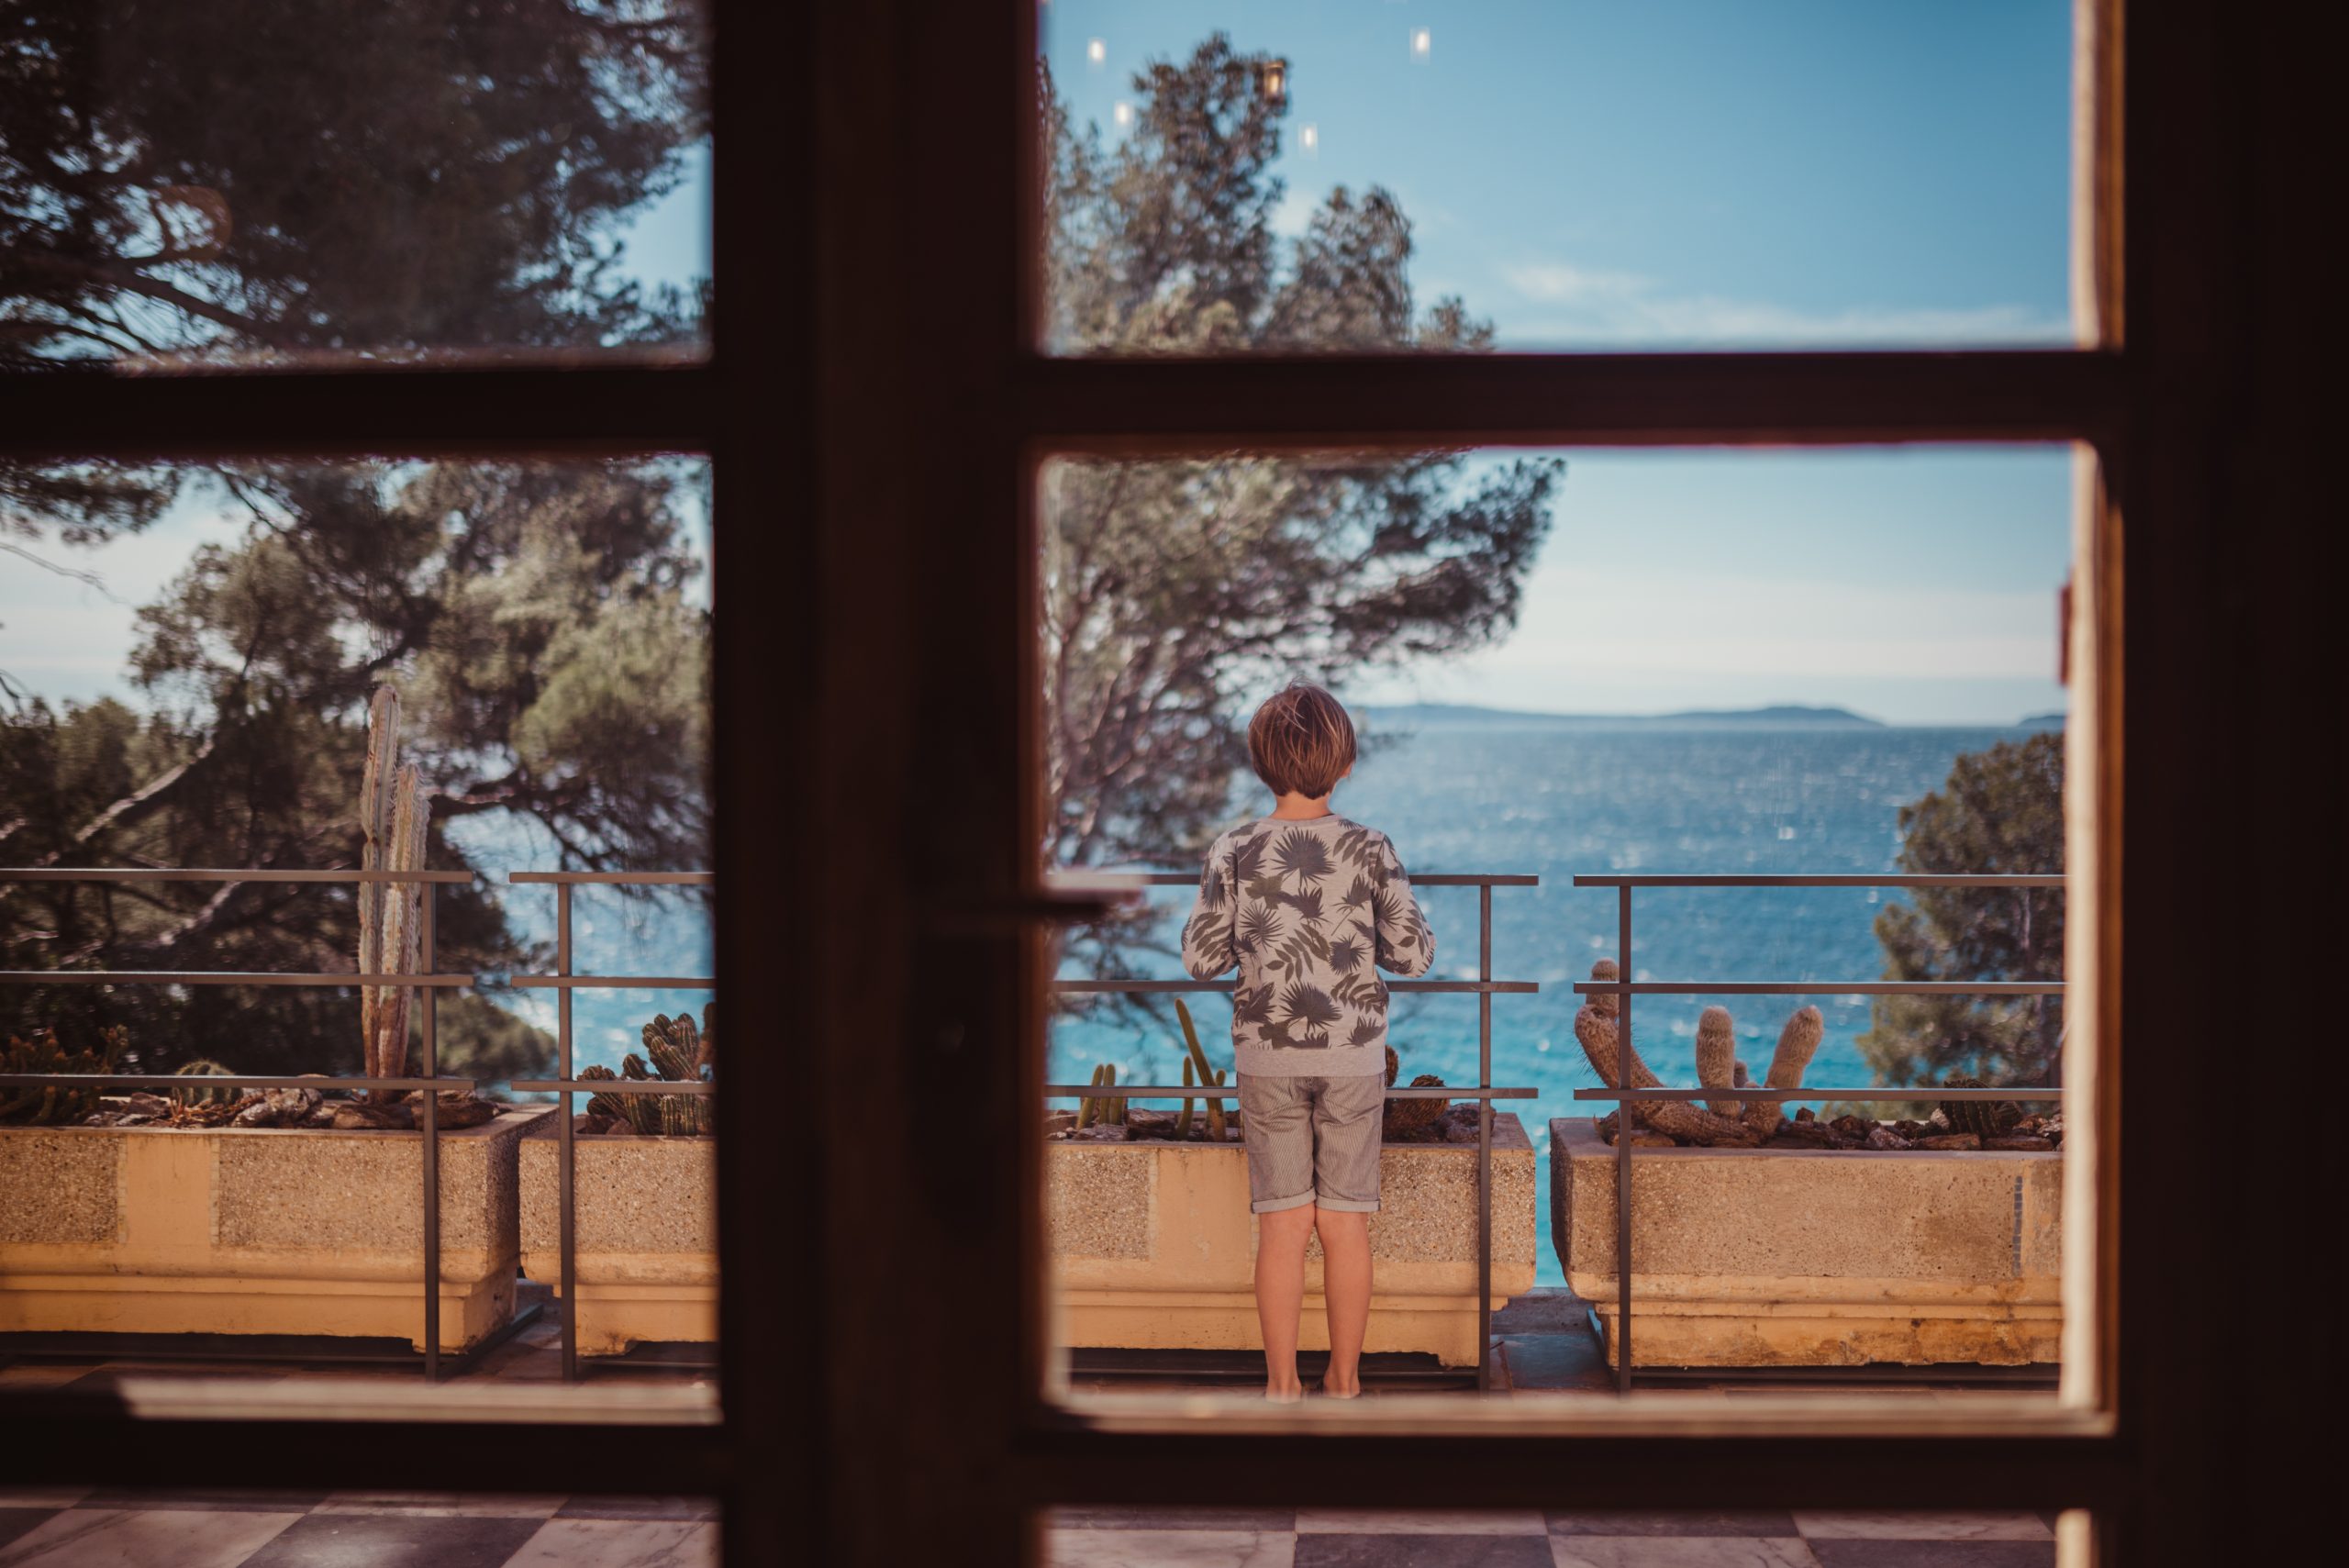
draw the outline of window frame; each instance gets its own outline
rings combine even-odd
[[[1135,363],[1048,360],[1037,353],[1031,6],[876,0],[809,11],[716,0],[713,265],[719,285],[707,362],[132,375],[93,370],[1,383],[0,451],[17,456],[707,454],[716,535],[718,977],[768,975],[783,952],[807,966],[778,1049],[736,1052],[718,1106],[723,1420],[717,1424],[296,1420],[54,1413],[19,1476],[153,1485],[345,1484],[453,1489],[717,1492],[730,1561],[896,1561],[910,1531],[939,1560],[1009,1564],[1031,1554],[1038,1510],[1055,1503],[1700,1507],[2092,1507],[2108,1560],[2194,1562],[2234,1543],[2231,1500],[2304,1472],[2247,1481],[2263,1451],[2248,1421],[2289,1407],[2288,1380],[2191,1353],[2205,1315],[2170,1273],[2180,1245],[2240,1259],[2267,1217],[2246,1202],[2255,1184],[2313,1172],[2314,1154],[2259,1150],[2211,1169],[2121,1129],[2197,1126],[2207,1081],[2199,1030],[2163,984],[2206,961],[2179,908],[2254,893],[2269,955],[2310,964],[2321,949],[2284,873],[2177,858],[2215,808],[2321,803],[2303,782],[2210,770],[2207,720],[2267,677],[2258,713],[2288,714],[2317,645],[2310,630],[2251,627],[2243,600],[2316,607],[2311,573],[2240,557],[2232,535],[2322,501],[2310,454],[2286,447],[2318,384],[2309,364],[2275,355],[2317,300],[2311,220],[2294,217],[2293,189],[2317,189],[2294,83],[2314,103],[2313,50],[2282,20],[2143,6],[2079,0],[2081,294],[2098,347],[2032,352],[1562,355]],[[2111,1429],[2021,1437],[1964,1427],[1897,1439],[1831,1429],[1779,1437],[1657,1429],[1583,1436],[1114,1431],[1046,1406],[1039,1081],[1052,899],[1019,832],[1040,819],[1030,586],[1035,467],[1046,452],[1333,444],[1823,444],[1934,439],[2083,440],[2101,458],[2100,545],[2080,602],[2099,692],[2093,908],[2098,1048],[2098,1368]],[[826,1114],[765,1136],[745,1106],[915,1103],[1006,1136],[901,1137]],[[2285,1001],[2244,995],[2243,1020],[2288,1028]],[[2226,641],[2156,634],[2201,623],[2218,595]],[[2291,745],[2253,737],[2235,760],[2281,766]],[[909,1289],[907,1260],[972,1288]]]

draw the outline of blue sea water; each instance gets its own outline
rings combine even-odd
[[[1600,1081],[1573,1037],[1574,982],[1618,947],[1615,890],[1572,886],[1575,873],[1862,873],[1897,870],[1898,807],[1943,784],[1956,756],[2021,736],[2020,729],[1650,725],[1606,728],[1431,720],[1373,744],[1332,804],[1345,815],[1387,832],[1412,873],[1504,872],[1537,873],[1540,886],[1493,890],[1494,977],[1539,983],[1539,994],[1496,995],[1492,1005],[1493,1082],[1538,1088],[1537,1099],[1504,1103],[1544,1153],[1549,1118],[1605,1110],[1568,1096]],[[1893,892],[1847,889],[1653,889],[1635,894],[1634,978],[1655,980],[1868,980],[1881,976],[1883,957],[1871,923]],[[1842,994],[1813,998],[1690,995],[1639,998],[1633,1035],[1642,1057],[1665,1082],[1694,1085],[1693,1039],[1698,1013],[1715,1002],[1731,1010],[1742,1056],[1761,1077],[1784,1019],[1804,999],[1820,1005],[1827,1027],[1806,1082],[1827,1088],[1874,1083],[1854,1041],[1870,1023],[1865,997]],[[1066,1018],[1053,1026],[1049,1064],[1055,1082],[1084,1081],[1105,1061],[1127,1082],[1179,1082],[1180,1054],[1172,1031]],[[1431,1072],[1455,1084],[1477,1079],[1477,1000],[1474,995],[1398,995],[1390,1031],[1407,1078]],[[1433,977],[1476,977],[1477,890],[1428,887],[1420,895],[1440,945]],[[1211,1060],[1229,1061],[1229,1008],[1222,995],[1205,995],[1192,1008]],[[1541,1282],[1564,1283],[1549,1240],[1547,1161],[1538,1188]],[[1154,889],[1171,938],[1191,897],[1186,888]],[[1177,978],[1180,965],[1169,957],[1144,967]],[[1072,951],[1062,973],[1083,973],[1084,953]]]

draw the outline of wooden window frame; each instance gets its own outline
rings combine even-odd
[[[2188,907],[2232,908],[2264,972],[2321,974],[2328,955],[2301,867],[2180,852],[2216,821],[2338,810],[2288,722],[2320,696],[2323,577],[2293,556],[2331,497],[2315,456],[2320,356],[2293,350],[2319,296],[2317,60],[2287,16],[2182,6],[2082,2],[2084,302],[2103,328],[2099,347],[2068,351],[1511,356],[1145,363],[1048,360],[1034,351],[1033,12],[1020,0],[785,7],[717,0],[714,268],[720,285],[707,363],[154,375],[63,373],[0,384],[0,453],[61,456],[615,455],[691,450],[714,463],[718,978],[770,986],[771,1048],[734,1053],[718,1114],[723,1422],[579,1427],[542,1410],[502,1424],[53,1415],[18,1477],[158,1485],[321,1485],[718,1494],[729,1562],[1021,1562],[1051,1503],[2093,1507],[2104,1562],[2208,1562],[2321,1490],[2262,1427],[2295,1406],[2294,1369],[2200,1350],[2212,1309],[2177,1276],[2291,1240],[2292,1205],[2254,1199],[2314,1184],[2315,1152],[2256,1140],[2216,1161],[2179,1158],[2165,1132],[2203,1125],[2211,1013],[2181,1010],[2175,984],[2212,963]],[[1049,897],[1038,883],[1032,480],[1046,453],[1410,444],[1830,444],[1927,440],[2079,440],[2099,453],[2109,499],[2084,602],[2099,697],[2093,884],[2099,1070],[2099,1376],[2110,1429],[2020,1436],[1963,1428],[1893,1438],[1829,1427],[1786,1436],[1630,1429],[1589,1435],[1108,1429],[1045,1402],[1039,1082]],[[2283,985],[2223,991],[2229,1023],[2278,1040],[2303,1027]],[[908,1106],[902,1133],[847,1107]],[[806,1107],[772,1129],[746,1107]],[[2269,725],[2212,738],[2221,715]]]

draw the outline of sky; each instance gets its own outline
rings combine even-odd
[[[2072,336],[2066,304],[2069,8],[2065,0],[1976,0],[1941,5],[1761,0],[1437,4],[1431,0],[1047,0],[1041,13],[1046,55],[1076,115],[1114,140],[1133,72],[1150,56],[1182,56],[1213,30],[1289,61],[1283,228],[1297,233],[1331,185],[1386,184],[1415,223],[1417,297],[1460,294],[1508,350],[2062,344]],[[1362,701],[1433,700],[1550,711],[1644,712],[1787,702],[1840,706],[1897,723],[1998,723],[2064,706],[2055,677],[2055,595],[2067,571],[2072,484],[2069,450],[2002,448],[1717,453],[1574,452],[1517,629],[1489,651],[1358,683],[1347,695]],[[136,695],[122,675],[139,605],[151,601],[203,540],[232,540],[233,524],[186,506],[139,538],[93,551],[45,547],[49,558],[100,577],[103,590],[0,556],[0,672],[51,699]],[[707,153],[673,193],[638,216],[626,239],[630,268],[651,281],[685,282],[708,269]]]

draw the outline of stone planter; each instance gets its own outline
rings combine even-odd
[[[1124,1143],[1052,1143],[1047,1149],[1049,1235],[1060,1314],[1058,1342],[1074,1347],[1251,1350],[1262,1348],[1252,1288],[1255,1232],[1241,1146],[1146,1140]],[[1375,1275],[1367,1351],[1433,1352],[1446,1366],[1477,1362],[1475,1145],[1388,1144],[1382,1154],[1382,1211],[1370,1221]],[[1533,1286],[1536,1263],[1534,1154],[1518,1118],[1501,1113],[1493,1118],[1493,1307]],[[1308,1351],[1328,1348],[1318,1240],[1309,1254],[1300,1345]]]
[[[2059,1359],[2062,1154],[2052,1152],[1897,1152],[1678,1148],[1632,1151],[1633,1364],[1714,1366],[2054,1362]],[[1611,1344],[1616,1315],[1616,1155],[1587,1118],[1552,1120],[1553,1240],[1570,1285],[1597,1310]]]
[[[423,1348],[421,1137],[417,1132],[61,1127],[0,1129],[0,1332],[204,1333],[398,1338]],[[516,1151],[527,1126],[544,1113],[522,1112],[440,1136],[441,1349],[460,1351],[505,1325],[513,1311],[518,1258],[515,1213]]]
[[[576,1329],[581,1354],[618,1354],[638,1342],[715,1341],[718,1336],[718,1254],[714,1139],[584,1136],[575,1140]],[[520,1228],[523,1270],[530,1278],[560,1290],[559,1135],[551,1116],[522,1141],[520,1151]]]

